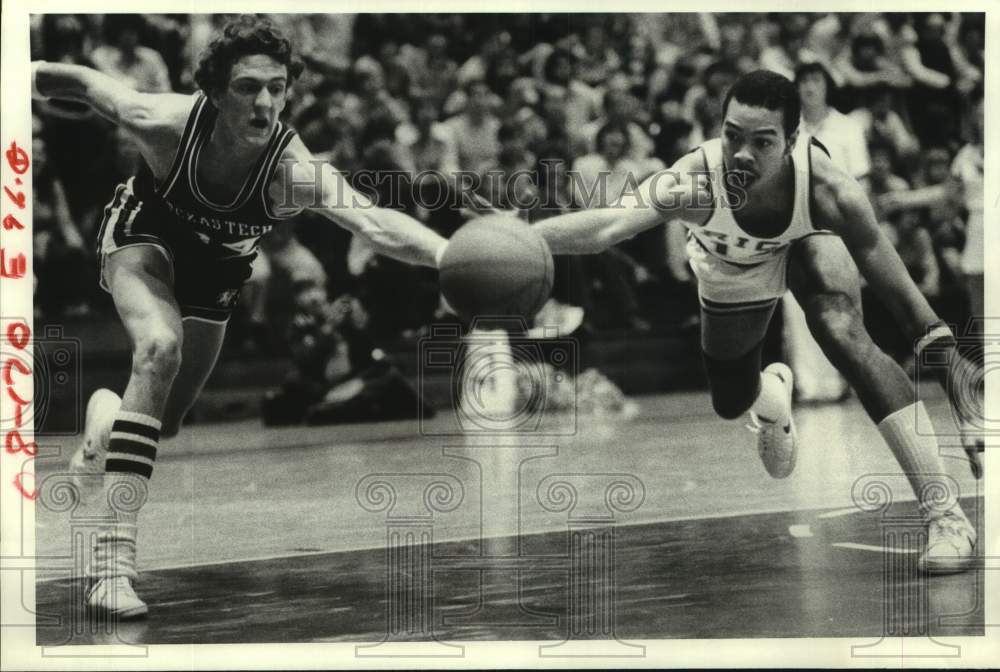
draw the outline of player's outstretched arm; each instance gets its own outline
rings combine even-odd
[[[598,253],[643,231],[670,220],[685,217],[697,188],[701,189],[704,175],[693,172],[696,168],[689,155],[676,163],[671,169],[657,173],[644,181],[634,193],[626,194],[617,206],[587,210],[561,215],[541,221],[533,227],[545,238],[554,254],[589,254]]]
[[[143,94],[99,71],[81,65],[36,61],[31,64],[32,96],[37,99],[53,98],[83,102],[93,107],[99,114],[113,123],[135,130],[142,127],[144,123],[152,123],[157,117],[158,100],[165,94]]]
[[[345,178],[324,161],[313,158],[299,138],[295,138],[289,146],[271,189],[271,195],[279,214],[308,210],[315,212],[366,240],[378,253],[407,263],[437,267],[447,244],[445,239],[410,216],[395,210],[377,207],[366,197],[352,188]]]

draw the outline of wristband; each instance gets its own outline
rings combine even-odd
[[[954,336],[950,328],[944,324],[937,324],[928,329],[927,333],[919,339],[914,349],[915,354],[919,362],[923,351],[935,341],[946,339],[953,343],[955,341]]]

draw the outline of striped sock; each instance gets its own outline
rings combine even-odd
[[[96,540],[89,572],[95,579],[124,576],[136,579],[136,547],[138,514],[147,498],[148,486],[156,456],[161,424],[159,420],[144,414],[119,410],[112,425],[105,465],[105,489],[107,524],[103,526]]]
[[[161,421],[147,415],[126,411],[119,411],[113,423],[105,465],[105,471],[109,473],[126,473],[135,474],[148,480],[151,476],[156,456],[161,426]]]

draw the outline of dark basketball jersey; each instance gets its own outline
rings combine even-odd
[[[273,213],[267,193],[282,153],[296,133],[279,121],[266,148],[253,166],[233,166],[234,171],[247,172],[247,176],[235,199],[226,204],[214,203],[207,198],[198,186],[197,169],[199,157],[211,134],[218,113],[204,94],[199,92],[187,122],[171,167],[164,180],[158,184],[145,162],[131,185],[136,198],[144,204],[169,213],[177,226],[185,227],[204,244],[218,248],[228,255],[241,256],[253,253],[260,238],[284,219]]]

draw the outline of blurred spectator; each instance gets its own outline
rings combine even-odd
[[[849,115],[861,128],[867,142],[884,142],[890,144],[900,161],[907,162],[915,158],[921,148],[919,142],[893,107],[893,90],[884,84],[868,88],[860,102],[865,103],[853,110]]]
[[[870,163],[862,129],[856,121],[832,107],[829,101],[836,89],[828,70],[818,62],[799,66],[795,73],[795,81],[799,89],[802,112],[802,123],[799,134],[815,137],[829,150],[833,162],[854,177],[859,178],[868,173]]]
[[[35,294],[36,310],[49,317],[86,315],[89,311],[88,298],[96,273],[81,235],[74,224],[62,183],[48,159],[45,142],[40,133],[41,121],[36,116],[33,120],[34,131],[32,140],[33,234],[34,255],[33,270],[37,282]]]
[[[171,90],[169,73],[165,62],[160,53],[139,43],[147,26],[145,17],[140,14],[109,14],[104,17],[103,32],[104,44],[96,47],[90,54],[95,68],[142,92],[154,93],[167,92]]]
[[[343,295],[331,302],[322,286],[302,282],[296,285],[294,296],[295,314],[288,332],[294,366],[280,389],[269,392],[262,403],[262,415],[265,425],[285,425],[305,422],[312,425],[348,422],[365,422],[433,416],[433,410],[423,404],[398,370],[373,343],[366,332],[367,312],[354,297]]]
[[[639,103],[628,91],[619,89],[610,89],[603,96],[603,116],[583,126],[579,132],[580,149],[582,153],[593,153],[596,148],[596,138],[600,129],[608,123],[623,125],[628,129],[629,141],[629,158],[639,161],[649,158],[653,149],[653,142],[641,125],[636,122]]]
[[[380,63],[373,58],[364,55],[356,61],[353,68],[353,73],[357,95],[358,110],[351,110],[362,118],[378,109],[386,110],[397,124],[406,121],[410,115],[404,102],[400,99],[393,97],[387,89],[384,69]],[[351,99],[346,99],[345,103],[353,103]]]
[[[909,115],[915,132],[922,144],[946,144],[957,130],[956,122],[958,117],[955,94],[956,72],[950,49],[944,40],[946,24],[943,16],[938,13],[917,15],[916,40],[906,45],[902,52],[903,62],[915,83],[909,92]]]
[[[850,42],[848,47],[841,51],[835,60],[835,68],[842,78],[846,87],[855,96],[871,87],[906,87],[911,82],[898,63],[886,56],[886,49],[883,39],[870,24],[864,24]]]
[[[447,120],[444,124],[449,131],[456,150],[460,169],[481,173],[486,171],[496,162],[499,151],[499,141],[497,136],[501,123],[492,110],[492,93],[484,80],[472,80],[465,85],[466,101],[465,111],[458,115]]]
[[[547,96],[560,100],[565,114],[567,129],[577,129],[597,117],[600,106],[600,94],[578,78],[576,74],[577,63],[574,55],[568,50],[556,49],[546,59],[544,69],[543,93]]]
[[[412,137],[404,137],[403,141],[406,146],[407,167],[415,173],[427,171],[436,171],[448,176],[459,169],[458,158],[452,135],[447,127],[439,121],[438,107],[433,97],[426,97],[414,102],[414,124],[412,128]]]
[[[886,213],[882,213],[879,203],[879,197],[887,193],[905,191],[909,189],[909,185],[905,179],[895,174],[896,155],[893,147],[887,143],[875,141],[868,146],[871,158],[870,172],[859,180],[873,205],[877,219],[880,223],[886,221]]]
[[[723,118],[722,108],[726,93],[739,76],[736,70],[729,64],[722,60],[709,65],[702,74],[702,83],[691,88],[686,95],[684,106],[687,118],[693,118],[699,126],[702,138],[706,140],[719,137]]]
[[[889,225],[886,231],[915,283],[923,294],[930,299],[937,298],[940,292],[940,274],[931,238],[927,230],[927,210],[921,209],[902,209],[889,216]]]
[[[729,21],[719,25],[719,47],[718,51],[721,62],[726,64],[732,70],[741,75],[759,68],[748,32],[746,24],[735,21]]]
[[[771,70],[785,76],[789,79],[795,79],[796,69],[803,63],[814,59],[806,49],[806,39],[810,26],[809,16],[801,13],[790,13],[781,15],[779,32],[777,43],[773,44],[764,50],[760,56],[760,66],[765,69]]]
[[[448,55],[448,40],[443,34],[433,33],[428,36],[423,54],[411,49],[413,55],[409,62],[410,73],[416,93],[439,109],[456,87],[458,66]]]
[[[953,194],[959,196],[966,213],[966,236],[961,265],[965,276],[969,299],[973,316],[983,316],[985,311],[984,297],[985,244],[984,237],[984,194],[983,190],[984,168],[984,97],[982,86],[975,88],[970,95],[970,126],[972,130],[970,141],[960,149],[952,164],[951,172],[954,181]]]
[[[621,58],[608,42],[605,27],[598,22],[586,27],[582,43],[581,56],[577,70],[580,80],[591,87],[599,87],[605,83],[613,73],[617,72],[621,66]]]

